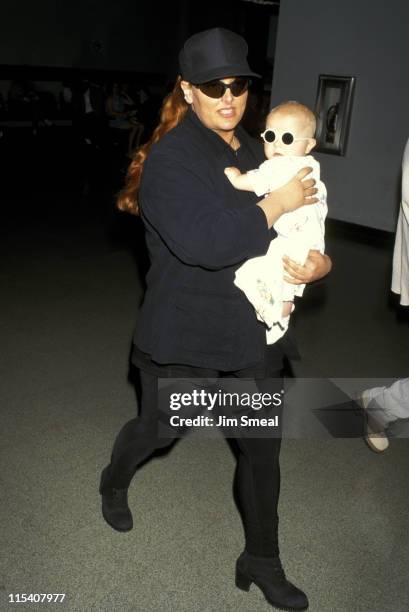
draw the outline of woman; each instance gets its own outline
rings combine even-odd
[[[139,464],[156,449],[172,441],[158,438],[157,382],[159,377],[250,377],[256,379],[259,387],[268,388],[269,379],[280,379],[284,354],[295,350],[288,339],[267,347],[264,327],[257,320],[250,304],[233,283],[235,269],[248,258],[264,254],[274,233],[269,230],[282,213],[316,201],[313,180],[304,178],[310,170],[304,169],[286,185],[258,203],[255,194],[233,190],[222,171],[233,164],[245,172],[263,159],[262,148],[238,126],[245,110],[249,76],[256,76],[247,64],[247,45],[241,37],[227,30],[216,28],[191,36],[180,53],[181,76],[163,106],[160,123],[148,144],[139,151],[129,169],[128,182],[117,203],[121,209],[135,211],[138,193],[151,263],[147,279],[147,289],[134,340],[133,363],[140,368],[142,395],[140,416],[124,425],[115,442],[110,463],[103,471],[100,486],[103,516],[114,529],[125,531],[132,528],[132,516],[127,503],[127,489]],[[304,593],[286,580],[279,558],[277,509],[279,490],[279,461],[280,439],[241,438],[236,440],[238,459],[234,487],[245,530],[245,549],[236,563],[236,585],[245,590],[255,581],[271,604],[296,610],[308,608],[308,601]],[[330,259],[313,252],[305,267],[289,262],[286,268],[294,283],[309,282],[325,275],[330,270]]]

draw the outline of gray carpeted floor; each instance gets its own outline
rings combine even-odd
[[[109,239],[105,224],[53,215],[45,222],[8,226],[1,276],[2,292],[1,505],[0,610],[16,610],[8,595],[19,593],[66,593],[63,609],[74,611],[214,612],[219,611],[263,612],[271,609],[255,585],[247,595],[234,586],[234,563],[243,546],[242,527],[230,492],[235,461],[223,439],[207,440],[195,435],[175,445],[170,453],[147,463],[136,475],[129,495],[135,524],[132,532],[122,535],[110,529],[100,516],[99,471],[107,463],[113,439],[120,426],[136,412],[135,393],[127,379],[130,342],[142,289],[133,253],[127,241]],[[409,440],[392,438],[390,450],[381,457],[370,452],[361,439],[341,440],[284,440],[282,454],[282,491],[280,501],[280,536],[283,562],[289,577],[308,592],[311,612],[407,612],[409,608],[409,487]],[[373,245],[340,235],[334,228],[328,238],[328,250],[334,258],[334,270],[326,282],[310,289],[297,307],[294,325],[304,361],[292,364],[297,376],[329,377],[341,385],[362,387],[364,379],[408,376],[409,356],[408,324],[388,302],[391,245]]]

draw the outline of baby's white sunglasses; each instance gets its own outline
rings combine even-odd
[[[281,135],[281,141],[286,145],[291,145],[293,142],[306,140],[310,140],[310,137],[296,138],[291,132],[286,132]],[[271,129],[267,129],[262,133],[260,135],[266,144],[270,144],[276,141],[278,135]]]

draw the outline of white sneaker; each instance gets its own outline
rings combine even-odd
[[[360,405],[365,412],[366,422],[366,430],[365,441],[371,450],[377,453],[383,453],[389,446],[389,440],[384,430],[380,429],[379,423],[377,423],[375,419],[368,409],[370,403],[376,395],[374,393],[374,389],[366,389],[357,398]]]

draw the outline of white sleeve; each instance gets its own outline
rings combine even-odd
[[[294,167],[293,157],[275,157],[262,163],[257,170],[251,171],[248,173],[250,177],[252,187],[257,196],[261,196],[277,189],[286,183],[295,175],[299,168]]]

